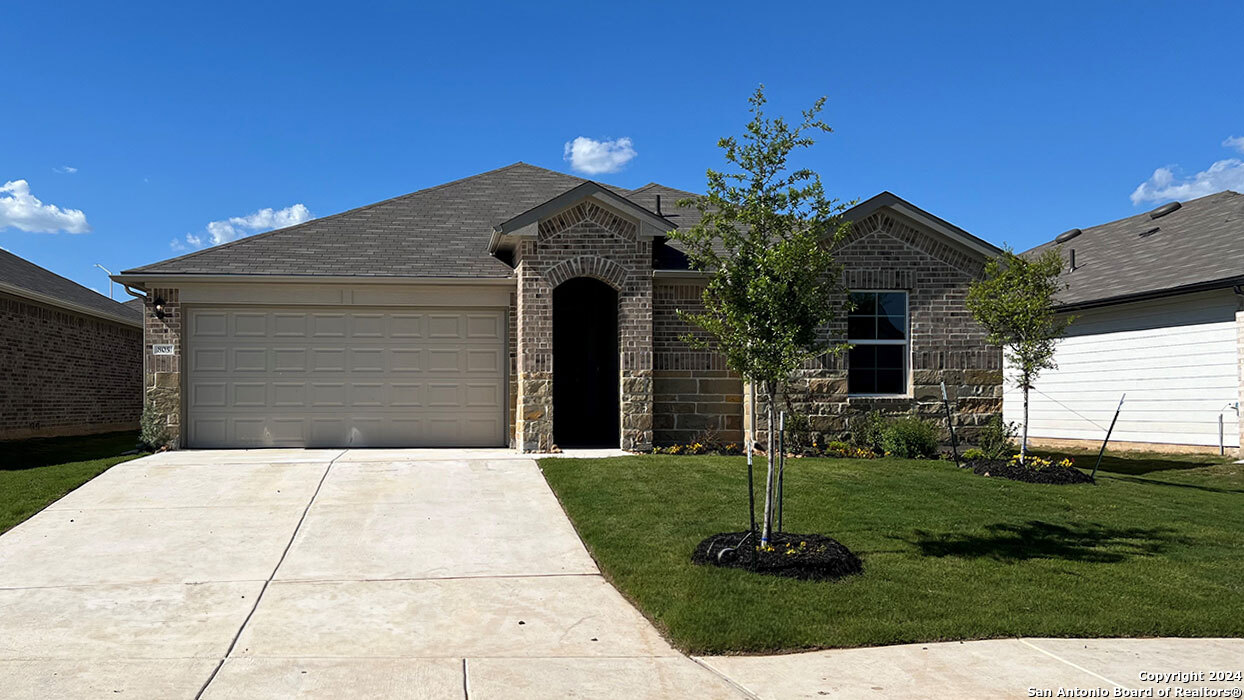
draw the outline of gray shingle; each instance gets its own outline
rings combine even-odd
[[[1070,287],[1058,296],[1062,303],[1071,305],[1098,302],[1108,299],[1158,293],[1190,286],[1208,284],[1244,277],[1244,196],[1231,190],[1185,202],[1177,211],[1154,220],[1146,213],[1083,229],[1081,234],[1063,244],[1065,259],[1073,248],[1076,253],[1077,270],[1064,272],[1063,279]],[[1056,244],[1051,241],[1028,252],[1039,252]]]
[[[548,200],[587,180],[522,163],[517,164],[344,212],[130,270],[124,273],[315,275],[468,278],[505,278],[513,272],[508,266],[489,255],[486,249],[493,226]]]
[[[141,307],[135,309],[126,306],[0,248],[0,281],[14,287],[32,292],[75,305],[100,312],[107,315],[141,322],[142,314]]]

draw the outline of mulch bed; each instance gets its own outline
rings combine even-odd
[[[828,580],[862,572],[862,561],[841,543],[827,536],[814,534],[778,533],[771,538],[772,551],[756,551],[756,567],[752,567],[752,550],[759,542],[759,533],[725,557],[718,556],[723,549],[736,547],[747,531],[714,534],[703,541],[694,549],[692,563],[742,569],[764,574],[808,580]],[[794,555],[785,553],[794,549]]]
[[[1095,483],[1093,478],[1079,469],[1055,465],[1038,469],[1011,463],[1009,460],[975,460],[964,465],[978,475],[1003,478],[1030,483],[1060,485]]]

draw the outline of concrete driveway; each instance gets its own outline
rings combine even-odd
[[[601,577],[533,462],[506,451],[370,450],[263,450],[165,453],[116,466],[0,538],[0,687],[5,697],[98,697],[207,698],[342,697],[741,697],[734,685],[677,652]]]

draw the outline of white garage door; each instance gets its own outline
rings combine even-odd
[[[188,309],[185,333],[187,366],[187,440],[190,447],[336,446],[504,446],[505,344],[504,311],[425,308],[192,308]]]

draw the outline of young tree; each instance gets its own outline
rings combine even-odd
[[[972,283],[967,298],[967,308],[988,333],[987,342],[1002,347],[1006,358],[1016,370],[1014,384],[1023,391],[1023,425],[1020,456],[1021,463],[1025,462],[1027,454],[1030,391],[1041,371],[1056,367],[1054,356],[1057,342],[1072,319],[1054,311],[1054,296],[1066,286],[1059,279],[1064,266],[1061,251],[1055,246],[1032,258],[1021,257],[1009,249],[987,262],[983,278]]]
[[[841,297],[838,269],[830,250],[845,232],[848,224],[840,215],[846,206],[826,196],[820,178],[812,169],[788,167],[788,159],[794,150],[813,145],[813,133],[832,131],[818,117],[826,98],[822,98],[802,114],[802,121],[792,128],[782,117],[766,118],[763,109],[766,101],[762,84],[749,100],[752,116],[741,139],[727,137],[718,141],[727,161],[739,172],[707,171],[707,195],[679,203],[698,208],[702,218],[698,224],[670,235],[685,245],[692,267],[712,273],[703,293],[704,312],[679,314],[705,332],[709,339],[691,334],[684,339],[697,347],[711,347],[724,355],[728,367],[759,389],[767,409],[768,445],[762,545],[771,538],[774,505],[776,400],[796,371],[812,359],[843,346],[827,342],[822,329],[838,315],[832,300]]]

